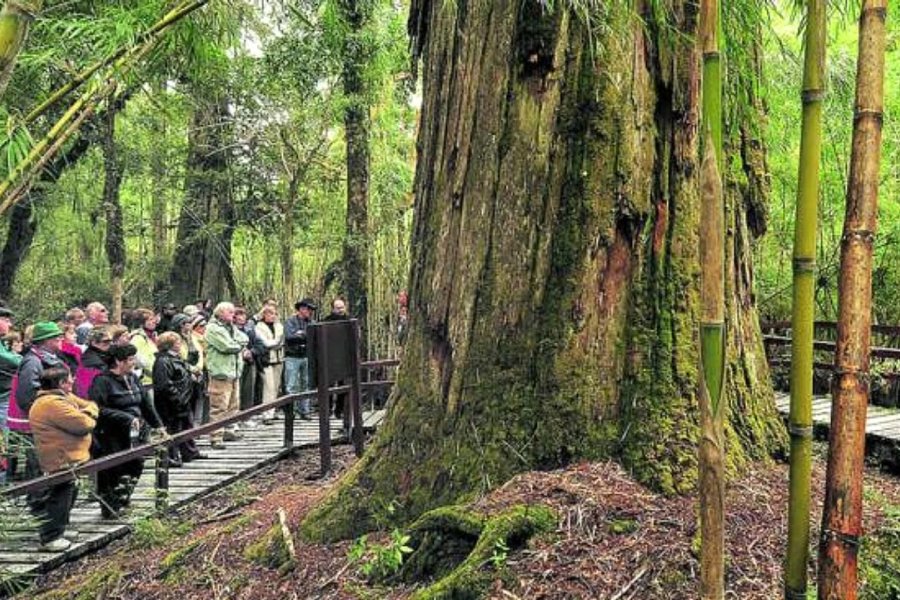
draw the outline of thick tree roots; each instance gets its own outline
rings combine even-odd
[[[430,585],[413,595],[413,600],[474,600],[483,597],[492,582],[505,576],[505,563],[508,552],[524,545],[531,536],[554,530],[557,519],[555,513],[547,507],[519,505],[497,515],[488,517],[463,506],[452,506],[435,509],[422,516],[410,527],[411,545],[414,550],[402,567],[399,576],[404,582],[433,581]]]

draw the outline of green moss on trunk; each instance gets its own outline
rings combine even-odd
[[[621,456],[641,480],[671,493],[691,490],[696,482],[698,265],[697,198],[697,57],[689,41],[695,27],[694,3],[672,2],[665,12],[673,21],[646,29],[623,4],[606,8],[604,26],[589,29],[566,9],[523,26],[523,2],[464,0],[435,7],[422,0],[411,22],[428,26],[417,30],[426,64],[415,193],[414,255],[410,286],[410,333],[387,421],[364,457],[301,526],[301,534],[315,541],[348,538],[378,527],[407,524],[434,507],[463,502],[496,487],[520,471],[560,467],[574,460]],[[746,384],[739,395],[744,406],[730,453],[740,458],[746,439],[770,448],[765,420],[778,418],[758,406],[773,399]],[[745,373],[765,373],[743,363],[763,355],[759,336],[742,337],[756,313],[739,297],[742,313],[730,335],[743,353],[729,355],[730,365]],[[533,58],[539,63],[530,67],[517,62]],[[740,430],[753,421],[752,437]]]

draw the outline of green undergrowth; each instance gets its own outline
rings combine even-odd
[[[113,563],[108,565],[103,569],[95,572],[70,585],[62,586],[58,589],[47,592],[33,598],[33,600],[95,600],[99,598],[106,598],[111,596],[126,574],[120,565]]]
[[[159,547],[169,544],[191,532],[193,525],[190,521],[172,520],[153,516],[140,519],[133,524],[130,541],[133,547],[140,549],[146,549]]]
[[[879,530],[864,538],[860,555],[861,578],[864,582],[860,597],[864,600],[882,600],[888,598],[900,598],[900,506],[894,505],[884,505],[886,520],[884,524]]]

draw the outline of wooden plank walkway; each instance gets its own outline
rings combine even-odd
[[[866,440],[865,449],[868,463],[878,465],[882,470],[900,476],[900,410],[881,407],[870,404],[867,409]],[[814,430],[814,434],[817,438],[826,439],[830,428],[831,410],[831,396],[815,396],[812,407]],[[776,392],[776,404],[779,411],[786,419],[789,412],[790,398],[788,394],[783,392]]]
[[[869,404],[867,411],[867,419],[866,430],[867,436],[874,438],[881,438],[887,441],[900,442],[900,410],[892,409],[876,406]],[[814,425],[826,429],[830,426],[831,410],[831,396],[818,396],[813,398],[812,410]],[[776,392],[776,404],[780,413],[786,416],[789,412],[790,400],[789,394],[781,392]]]
[[[131,513],[122,520],[105,520],[101,518],[99,503],[86,497],[85,489],[80,490],[79,499],[71,514],[71,528],[81,534],[79,540],[63,553],[41,551],[38,535],[32,520],[23,516],[28,514],[22,497],[15,499],[8,509],[21,511],[23,518],[21,523],[0,534],[0,581],[6,577],[47,572],[68,561],[74,560],[128,534],[131,530],[130,522],[153,513],[155,501],[154,486],[154,458],[148,457],[142,477],[133,495]],[[169,469],[169,504],[172,509],[197,499],[286,456],[290,452],[283,447],[284,423],[279,420],[271,424],[243,430],[244,439],[237,442],[229,442],[224,450],[213,450],[206,435],[198,440],[198,446],[209,458],[191,462],[182,467]],[[294,430],[294,449],[316,447],[319,439],[319,420],[307,421],[296,419]],[[364,428],[373,429],[379,425],[384,416],[384,410],[364,412]],[[348,443],[340,420],[332,419],[332,440],[334,444]]]

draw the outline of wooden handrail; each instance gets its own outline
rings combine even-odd
[[[292,404],[297,400],[317,397],[318,391],[314,389],[302,393],[285,395],[271,402],[258,405],[236,413],[228,417],[189,429],[161,440],[144,444],[100,458],[88,461],[67,470],[43,476],[15,485],[0,489],[0,496],[9,498],[44,489],[48,487],[76,479],[80,476],[92,474],[141,458],[157,453],[159,449],[182,443],[261,414],[269,410]],[[400,363],[395,358],[359,364],[364,368],[377,368],[383,366],[395,366]],[[393,386],[394,380],[362,382],[359,386],[366,389]],[[328,388],[328,395],[351,391],[351,385],[341,385]]]
[[[880,325],[876,324],[871,326],[872,333],[882,334],[889,336],[900,336],[900,326],[888,325]],[[791,321],[773,321],[771,322],[761,322],[760,326],[763,331],[780,330],[787,330],[792,328]],[[814,321],[814,328],[830,330],[837,330],[837,323],[832,321]]]
[[[875,358],[900,359],[900,349],[896,348],[880,347],[872,347],[870,351],[870,356]],[[763,339],[764,343],[768,345],[788,345],[792,342],[792,337],[768,334],[764,334]],[[836,346],[836,342],[816,340],[813,344],[814,349],[833,352]]]

